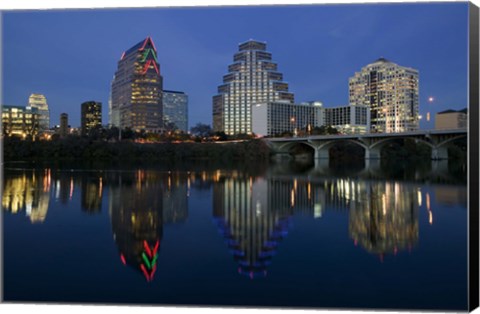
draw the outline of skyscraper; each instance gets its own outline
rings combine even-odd
[[[187,132],[188,130],[188,95],[183,92],[179,91],[173,91],[163,90],[163,110],[164,122],[167,128],[167,124],[174,124],[177,129]]]
[[[157,57],[157,51],[151,38],[147,37],[123,53],[118,63],[118,67],[112,82],[110,100],[109,116],[110,124],[117,127],[124,128],[128,127],[134,130],[145,130],[151,132],[156,132],[160,130],[162,126],[162,99],[163,79],[160,73],[160,67]]]
[[[277,64],[273,62],[271,53],[266,51],[266,43],[250,40],[239,45],[239,51],[234,54],[234,63],[228,66],[229,73],[223,76],[223,84],[218,87],[218,94],[213,97],[213,127],[214,131],[224,131],[227,135],[244,134],[252,134],[251,106],[257,104],[278,101],[284,101],[288,103],[294,103],[294,95],[288,91],[288,83],[283,82],[283,74],[277,71]]]
[[[83,135],[88,134],[93,129],[101,127],[102,123],[102,107],[100,102],[88,101],[81,104],[81,131]]]
[[[50,127],[50,122],[49,109],[46,98],[44,95],[40,94],[31,94],[29,98],[29,102],[28,103],[29,107],[38,109],[39,119],[39,129],[42,130],[48,130]]]
[[[400,66],[383,58],[381,58],[362,68],[360,72],[356,72],[349,80],[349,100],[351,105],[366,105],[370,107],[371,117],[371,132],[392,133],[403,132],[415,130],[419,129],[419,103],[418,99],[419,91],[419,74],[417,70],[411,68]]]

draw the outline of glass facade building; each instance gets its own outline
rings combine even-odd
[[[3,105],[2,108],[2,132],[4,136],[19,136],[23,138],[27,136],[35,136],[39,133],[40,127],[40,115],[38,109],[33,107],[13,106],[7,106]]]
[[[38,111],[39,129],[43,131],[44,130],[48,130],[50,127],[50,120],[49,109],[46,98],[44,95],[40,94],[31,94],[29,97],[28,106],[32,108],[36,108]]]
[[[81,131],[83,135],[88,134],[92,130],[101,127],[102,123],[102,106],[101,102],[88,101],[81,104]]]
[[[353,105],[365,105],[370,108],[371,120],[371,132],[388,133],[396,133],[400,132],[413,131],[419,129],[419,74],[417,70],[401,66],[380,57],[377,61],[362,68],[360,72],[356,72],[349,80],[349,103]]]
[[[223,76],[223,84],[218,87],[218,94],[213,97],[213,127],[214,131],[224,131],[227,135],[246,134],[252,134],[252,119],[251,115],[252,105],[278,101],[285,101],[290,103],[294,103],[294,94],[288,91],[288,83],[283,82],[283,74],[277,71],[277,64],[272,61],[272,54],[266,51],[266,43],[250,40],[239,45],[239,51],[233,55],[234,63],[228,66],[228,74]]]
[[[166,128],[169,124],[173,124],[175,128],[184,132],[188,132],[188,95],[183,92],[177,91],[163,90],[163,111],[164,121]]]
[[[133,46],[122,54],[121,58],[118,62],[118,67],[112,82],[109,109],[109,117],[110,125],[122,128],[130,128],[137,131],[144,130],[151,132],[159,132],[163,126],[162,99],[163,79],[160,73],[160,67],[157,57],[157,51],[151,38],[147,37],[146,39]]]

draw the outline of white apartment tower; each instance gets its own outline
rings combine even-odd
[[[386,133],[397,133],[417,130],[419,127],[419,75],[418,70],[411,68],[400,66],[383,58],[381,58],[362,68],[360,72],[356,72],[354,76],[349,79],[349,103],[352,105],[365,105],[370,108],[371,120],[371,132]]]
[[[228,66],[229,73],[223,76],[223,84],[218,87],[218,94],[213,97],[213,127],[214,131],[222,131],[229,135],[242,134],[252,134],[252,117],[251,115],[252,105],[279,101],[294,102],[294,95],[288,91],[288,83],[283,82],[283,75],[277,71],[277,64],[272,61],[272,54],[266,51],[266,43],[250,40],[239,45],[239,51],[234,54],[234,63]]]

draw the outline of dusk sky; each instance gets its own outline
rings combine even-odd
[[[447,109],[462,109],[467,107],[468,37],[468,3],[405,3],[401,4],[359,4],[229,7],[62,10],[3,12],[3,105],[26,105],[31,92],[46,95],[50,109],[51,125],[58,124],[60,112],[69,113],[69,122],[74,128],[80,125],[80,104],[91,99],[103,103],[103,124],[108,124],[108,101],[111,82],[122,52],[149,36],[155,41],[165,89],[183,91],[189,95],[189,125],[212,122],[212,100],[240,43],[250,39],[265,41],[297,102],[319,100],[328,108],[348,104],[348,79],[363,67],[382,56],[400,65],[418,69],[420,76],[420,112],[424,117],[421,128],[433,128],[433,120],[426,124],[425,118],[427,111],[433,113]],[[427,101],[430,96],[436,98],[432,104]]]

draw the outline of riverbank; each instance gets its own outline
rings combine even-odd
[[[177,161],[200,160],[214,160],[225,161],[246,160],[267,161],[270,156],[270,150],[266,143],[260,140],[250,140],[231,142],[218,142],[206,143],[184,142],[175,143],[171,142],[159,143],[138,143],[131,141],[110,142],[99,140],[95,141],[79,137],[72,139],[60,139],[52,141],[37,141],[21,140],[13,138],[4,138],[3,143],[4,161],[58,160],[89,160],[96,161],[100,160],[111,161]]]

